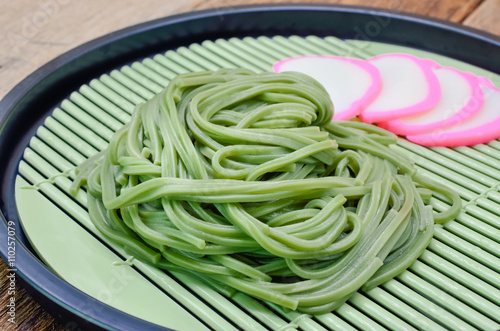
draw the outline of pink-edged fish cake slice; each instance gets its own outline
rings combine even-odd
[[[295,71],[309,75],[323,85],[329,94],[334,106],[334,113],[333,120],[348,120],[357,116],[360,112],[363,106],[371,102],[378,94],[381,88],[381,80],[379,72],[373,65],[366,61],[362,60],[344,57],[323,55],[306,55],[302,56],[292,57],[279,61],[273,65],[274,72]]]
[[[494,86],[491,81],[483,77],[478,79],[484,96],[484,102],[482,107],[476,114],[464,121],[447,129],[437,130],[431,133],[416,135],[407,135],[407,139],[412,142],[425,146],[439,146],[446,147],[469,146],[485,143],[500,138],[500,88]]]
[[[428,59],[421,59],[415,56],[409,54],[395,53],[378,55],[368,60],[371,63],[379,70],[382,81],[382,89],[377,97],[361,111],[360,118],[366,123],[385,122],[396,119],[416,115],[428,111],[434,107],[439,101],[441,97],[441,89],[437,78],[431,68],[440,66],[435,62]]]
[[[477,76],[467,72],[463,72],[454,68],[446,67],[432,68],[437,77],[441,88],[441,98],[437,105],[429,111],[417,115],[379,123],[379,126],[398,135],[416,135],[431,132],[435,130],[448,128],[457,124],[469,118],[478,112],[483,105],[484,99],[483,93]]]

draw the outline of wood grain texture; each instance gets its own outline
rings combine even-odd
[[[11,88],[33,71],[54,58],[79,45],[103,35],[132,25],[189,10],[191,6],[191,2],[187,0],[166,2],[162,0],[141,0],[139,7],[133,0],[112,0],[103,5],[102,1],[92,0],[87,1],[65,0],[42,0],[38,1],[22,0],[13,1],[1,0],[0,25],[0,87],[0,99],[4,96]]]
[[[142,0],[139,7],[133,0],[109,0],[104,7],[101,2],[96,0],[81,1],[71,0],[41,0],[37,1],[23,0],[12,1],[0,0],[3,9],[0,13],[0,80],[0,99],[19,82],[36,69],[57,56],[75,47],[95,38],[131,25],[174,14],[193,10],[206,9],[222,12],[237,5],[286,2],[335,3],[350,5],[362,5],[421,14],[457,22],[462,21],[482,0],[449,0],[445,1],[425,0],[420,1],[412,0],[292,0],[285,1],[253,0],[177,0],[165,2],[164,0]]]
[[[0,100],[14,86],[29,74],[42,65],[61,54],[85,42],[119,29],[139,23],[174,14],[195,10],[213,10],[223,14],[225,10],[238,5],[270,3],[336,3],[348,5],[360,5],[407,12],[458,22],[500,35],[500,24],[498,18],[500,11],[500,0],[454,0],[330,0],[169,0],[143,0],[136,2],[129,0],[108,0],[105,4],[101,1],[95,0],[80,1],[72,0],[18,0],[14,1],[0,0],[2,11],[0,11]],[[7,292],[7,265],[1,260],[0,265],[0,330],[71,330],[70,326],[64,326],[58,323],[21,288],[17,288],[16,299],[17,304],[16,317],[18,325],[15,329],[7,320],[6,305],[9,299]]]
[[[54,318],[36,303],[23,287],[19,287],[16,283],[15,289],[15,293],[11,293],[12,289],[8,276],[13,274],[8,268],[7,264],[0,258],[0,330],[4,331],[15,330],[34,330],[38,331],[61,330],[68,330],[53,319]],[[12,316],[7,314],[9,307],[7,306],[12,296],[15,300],[15,317],[16,325],[12,324],[8,319]],[[20,276],[15,276],[15,279]]]
[[[322,4],[324,3],[367,6],[390,10],[394,10],[423,15],[447,20],[455,22],[460,22],[476,8],[480,4],[481,0],[448,0],[444,1],[428,0],[423,0],[419,1],[413,0],[340,0],[335,1],[315,0],[290,0],[286,3],[315,3]],[[225,6],[230,7],[247,4],[263,4],[271,2],[286,2],[284,1],[250,0],[195,0],[195,4],[192,9],[214,9]]]
[[[468,16],[464,19],[463,24],[471,27],[486,31],[500,36],[500,0],[485,0]]]

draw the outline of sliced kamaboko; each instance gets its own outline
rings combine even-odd
[[[479,81],[484,97],[484,102],[482,107],[476,114],[464,121],[454,126],[444,129],[425,134],[417,135],[408,135],[407,139],[415,143],[425,146],[442,146],[446,147],[467,146],[475,145],[489,142],[500,137],[500,89],[494,86],[488,79],[481,77]]]
[[[366,61],[357,59],[343,57],[320,55],[304,55],[285,59],[274,64],[273,69],[275,72],[294,71],[300,72],[311,76],[324,86],[331,98],[334,106],[334,113],[333,120],[348,120],[357,116],[360,112],[363,106],[371,102],[378,94],[381,88],[381,81],[379,72],[373,65]]]
[[[416,115],[428,111],[438,103],[441,97],[441,92],[438,80],[431,68],[438,67],[438,64],[428,59],[421,59],[409,54],[392,53],[376,56],[368,60],[372,64],[377,67],[380,73],[382,81],[382,89],[377,97],[369,104],[364,108],[359,117],[365,122],[371,123],[376,122],[384,122],[396,119]]]
[[[464,72],[448,67],[441,67],[432,69],[437,77],[441,88],[441,98],[435,107],[428,111],[417,115],[379,123],[380,126],[396,134],[403,135],[413,135],[427,133],[440,129],[444,129],[455,125],[463,121],[477,113],[481,108],[484,102],[483,93],[478,81],[478,77],[470,73]]]

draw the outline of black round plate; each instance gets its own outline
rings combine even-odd
[[[444,21],[391,11],[362,7],[331,5],[300,5],[285,5],[245,6],[194,12],[160,19],[121,30],[87,43],[62,55],[40,68],[17,85],[0,103],[0,161],[1,193],[0,252],[4,260],[8,260],[8,221],[15,225],[15,267],[18,277],[42,305],[54,315],[70,330],[85,329],[153,330],[160,327],[131,316],[108,306],[92,298],[65,282],[47,268],[36,255],[23,233],[18,220],[14,196],[14,185],[18,164],[30,138],[47,115],[69,94],[92,79],[130,62],[170,49],[209,39],[266,35],[313,35],[322,36],[331,35],[341,38],[379,41],[422,49],[457,59],[500,74],[500,38],[489,34]]]

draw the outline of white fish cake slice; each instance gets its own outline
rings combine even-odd
[[[481,77],[479,82],[484,96],[484,102],[482,107],[475,115],[464,121],[454,126],[444,129],[425,134],[417,135],[408,135],[407,139],[415,143],[425,146],[441,146],[450,147],[475,145],[488,142],[500,138],[500,88],[494,86],[491,81],[483,77]]]
[[[378,94],[381,88],[381,82],[380,75],[377,69],[367,61],[344,57],[321,55],[305,55],[285,59],[274,64],[273,68],[274,72],[293,71],[300,72],[309,75],[323,85],[329,94],[334,106],[334,115],[333,120],[348,120],[357,116],[365,105],[371,102]]]
[[[430,110],[438,103],[441,97],[441,89],[437,78],[431,68],[439,66],[433,61],[426,59],[421,59],[410,54],[394,53],[376,56],[368,60],[372,64],[377,67],[380,73],[382,81],[382,89],[376,98],[362,110],[360,117],[363,121],[369,123],[380,122],[384,122],[404,117],[416,115]]]
[[[380,126],[396,134],[403,135],[413,135],[427,133],[437,130],[444,129],[458,124],[476,114],[482,107],[484,100],[483,92],[479,84],[478,77],[470,73],[460,71],[454,68],[446,67],[432,68],[437,77],[441,88],[441,98],[437,105],[429,111],[413,116],[398,119],[386,122],[379,123]]]

